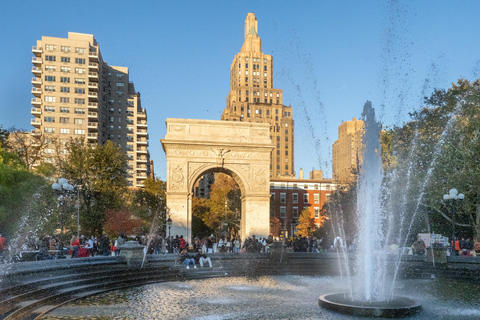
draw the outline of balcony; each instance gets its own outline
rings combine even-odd
[[[32,131],[31,129],[31,135],[35,137],[41,136],[42,134],[40,130],[33,129]]]
[[[140,145],[147,145],[148,147],[148,140],[146,139],[137,139],[137,144]]]
[[[137,153],[140,154],[147,154],[148,152],[147,148],[137,148]]]
[[[146,119],[146,113],[145,111],[141,111],[143,112],[139,112],[137,115],[137,118],[142,119]]]
[[[146,135],[144,136],[148,135],[147,130],[145,129],[138,129],[137,131],[137,135]]]
[[[41,95],[42,92],[41,88],[32,87],[31,92],[31,93],[37,97]]]
[[[147,158],[145,157],[138,157],[137,160],[137,162],[142,163],[147,163]]]
[[[88,105],[89,108],[98,108],[98,103],[96,102],[89,102]]]
[[[38,74],[42,74],[42,69],[38,67],[33,66],[32,69],[32,73],[37,75]]]
[[[32,52],[37,56],[41,55],[43,51],[43,48],[41,47],[33,46],[32,48]]]
[[[97,92],[89,91],[87,95],[89,99],[90,98],[94,98],[96,99],[98,98],[98,94]]]
[[[37,77],[33,77],[31,83],[34,85],[41,85],[42,83],[42,79]]]
[[[32,98],[31,101],[32,104],[35,105],[41,105],[42,102],[40,98]]]
[[[31,125],[35,126],[36,127],[40,127],[42,122],[41,119],[33,118],[35,119],[31,119]]]
[[[98,61],[98,52],[89,50],[89,51],[88,55],[90,59]]]
[[[31,108],[31,114],[37,116],[42,114],[41,108]]]
[[[97,69],[97,71],[99,66],[98,63],[91,62],[88,64],[88,68],[91,69]]]
[[[96,133],[88,133],[87,138],[90,140],[97,140],[98,138],[98,134]]]
[[[96,122],[88,122],[87,127],[87,128],[92,129],[98,130],[98,123]]]
[[[38,57],[32,57],[32,63],[36,65],[41,65],[42,63],[42,59]]]
[[[146,171],[147,169],[146,165],[137,165],[136,169],[138,170],[136,171]]]
[[[147,121],[137,121],[137,127],[142,128],[146,128],[147,126]]]
[[[90,119],[95,118],[93,119],[98,119],[98,113],[96,112],[88,112],[88,118]]]
[[[146,173],[138,173],[137,171],[136,176],[136,178],[142,179],[146,179],[147,177]]]
[[[90,82],[89,81],[88,86],[89,89],[98,90],[98,84],[96,83]]]
[[[88,72],[88,76],[90,80],[97,80],[98,82],[98,73],[96,72]]]

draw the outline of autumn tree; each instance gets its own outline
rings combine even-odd
[[[80,214],[81,225],[84,233],[90,235],[100,235],[102,232],[102,227],[105,220],[105,212],[109,209],[114,209],[118,210],[125,205],[125,193],[127,189],[127,162],[126,155],[113,141],[108,141],[103,145],[86,145],[81,141],[71,141],[67,146],[68,154],[62,166],[63,175],[74,185],[80,188],[81,208],[81,216]]]
[[[108,233],[109,236],[117,237],[121,234],[130,235],[134,235],[140,232],[143,222],[141,219],[133,217],[130,211],[125,207],[124,207],[119,210],[112,209],[106,210],[105,215],[105,221],[103,227],[104,231]]]
[[[44,156],[43,150],[44,146],[44,140],[42,136],[39,137],[31,135],[29,131],[19,130],[13,128],[10,132],[7,142],[7,149],[18,156],[26,166],[27,170],[31,170],[36,165],[40,164]]]
[[[297,226],[299,236],[309,236],[309,232],[311,233],[315,231],[316,229],[315,221],[313,217],[312,218],[308,207],[306,207],[301,213],[299,217],[299,222]]]
[[[279,237],[282,225],[280,219],[277,217],[270,217],[270,234],[274,237]]]
[[[144,231],[150,231],[153,226],[153,231],[156,232],[162,230],[166,223],[166,216],[167,212],[166,207],[166,182],[165,182],[158,178],[150,178],[150,177],[145,180],[143,188],[133,191],[132,213],[143,221],[143,227]]]

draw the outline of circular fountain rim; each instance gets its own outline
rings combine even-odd
[[[422,306],[417,302],[409,298],[401,296],[395,296],[391,302],[383,304],[379,302],[375,303],[375,306],[363,305],[361,301],[349,301],[344,298],[345,293],[328,293],[330,294],[325,294],[319,297],[319,306],[340,313],[352,315],[372,317],[380,317],[397,318],[404,317],[418,313],[422,310]]]

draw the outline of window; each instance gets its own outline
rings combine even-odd
[[[45,76],[45,81],[52,82],[54,82],[56,78],[54,77],[56,76]]]
[[[74,132],[74,134],[79,135],[83,135],[85,134],[85,130],[83,129],[75,129]]]
[[[74,120],[74,124],[85,124],[85,119],[79,118],[75,118]]]
[[[60,92],[70,93],[68,92],[70,92],[70,88],[68,87],[60,87]]]
[[[45,61],[56,61],[56,56],[46,55],[45,57]]]
[[[63,113],[69,113],[70,111],[69,112],[70,108],[68,107],[60,107],[60,112]]]
[[[45,67],[46,72],[47,71],[56,71],[56,67],[55,66],[47,65]]]
[[[116,85],[118,87],[124,87],[124,83],[122,82],[117,82]]]
[[[123,78],[123,74],[121,73],[117,73],[116,76],[118,78]]]
[[[85,104],[85,99],[81,98],[75,98],[74,103],[77,104]]]
[[[309,198],[308,193],[304,193],[303,196],[303,201],[304,203],[308,203],[309,202]]]
[[[293,218],[298,218],[298,207],[293,207]]]
[[[75,108],[74,111],[75,114],[85,114],[85,109],[83,108]]]
[[[55,152],[56,151],[52,148],[45,148],[44,151],[46,154],[54,154]]]
[[[55,133],[55,128],[44,127],[44,132],[47,133]]]
[[[44,122],[53,122],[51,123],[55,122],[55,117],[44,117]]]
[[[70,102],[69,97],[61,97],[60,100],[61,103],[69,103]]]
[[[293,203],[298,203],[298,193],[293,193]]]
[[[314,202],[315,204],[319,204],[319,194],[314,194]]]
[[[75,93],[82,94],[86,93],[85,92],[85,89],[83,88],[75,88]]]
[[[314,218],[319,218],[319,208],[314,208]]]
[[[60,117],[59,120],[60,123],[64,123],[68,124],[69,122],[69,118],[64,117]]]
[[[75,63],[78,64],[85,64],[85,59],[81,58],[75,58]]]
[[[85,79],[81,78],[75,78],[75,84],[84,84],[86,83]]]
[[[60,71],[62,72],[69,73],[70,71],[70,67],[60,67]]]
[[[282,206],[280,208],[280,218],[286,218],[286,207]]]
[[[86,51],[86,49],[84,48],[77,48],[79,47],[75,48],[75,52],[80,54],[84,54]]]
[[[68,63],[70,63],[70,57],[61,57],[61,62]]]
[[[123,91],[116,91],[117,95],[122,96],[123,95]]]
[[[55,45],[47,44],[45,46],[46,51],[47,50],[52,51],[56,50],[56,46]]]
[[[71,51],[71,47],[67,46],[61,46],[61,51],[64,52],[69,52]]]
[[[60,80],[60,82],[65,83],[70,83],[70,77],[61,77]]]
[[[55,107],[51,106],[45,106],[44,109],[44,111],[49,112],[55,112]]]
[[[45,102],[56,102],[56,97],[50,96],[45,96],[44,99]]]
[[[68,134],[70,133],[69,128],[60,128],[60,133],[63,134]]]
[[[286,193],[280,193],[280,202],[282,203],[286,203]]]
[[[85,70],[87,69],[84,68],[75,68],[75,73],[80,74],[85,74]]]
[[[44,87],[45,91],[54,92],[55,92],[55,86],[51,86],[47,85],[45,86]]]

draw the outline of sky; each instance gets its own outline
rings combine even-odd
[[[255,12],[264,53],[272,55],[274,60],[274,88],[283,89],[283,104],[292,106],[295,125],[295,172],[302,168],[307,174],[312,168],[324,170],[324,177],[331,177],[331,146],[338,137],[338,125],[355,117],[360,119],[364,102],[371,101],[384,127],[399,125],[408,120],[408,113],[422,107],[423,97],[429,95],[434,88],[448,88],[460,78],[474,80],[480,77],[480,43],[478,35],[480,30],[480,2],[431,0],[415,1],[282,1],[186,1],[3,1],[0,13],[0,25],[2,29],[0,69],[0,123],[4,128],[33,129],[30,124],[31,74],[31,48],[42,36],[67,37],[69,31],[93,34],[99,43],[102,55],[109,65],[126,66],[130,72],[130,79],[141,94],[142,106],[147,109],[150,144],[149,148],[157,177],[166,179],[166,159],[160,143],[166,132],[165,118],[180,118],[220,120],[229,90],[230,64],[242,46],[244,35],[244,21],[248,12]]]

